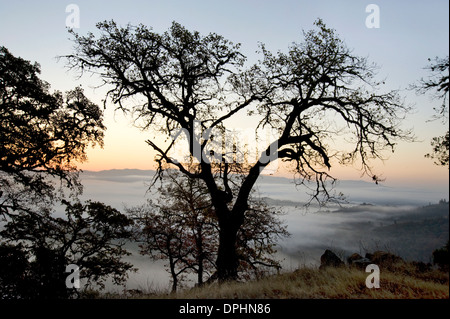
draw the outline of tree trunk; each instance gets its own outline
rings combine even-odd
[[[231,212],[226,206],[225,201],[223,209],[213,201],[219,221],[219,226],[220,230],[219,235],[219,244],[218,255],[216,263],[219,282],[237,279],[239,260],[236,250],[237,234],[244,221],[244,215],[248,208],[248,199],[251,191],[261,171],[268,163],[265,164],[258,161],[250,170],[249,174],[241,186],[238,196]],[[269,147],[266,152],[269,152]]]
[[[237,233],[243,222],[244,213],[247,208],[247,202],[248,196],[244,199],[241,198],[240,204],[234,206],[232,211],[228,208],[227,203],[231,200],[232,196],[231,192],[227,192],[219,190],[211,172],[211,166],[202,161],[202,177],[207,186],[211,196],[212,203],[215,209],[215,213],[218,219],[219,227],[219,244],[218,253],[216,261],[217,275],[219,282],[223,282],[237,279],[239,262],[236,250]],[[226,187],[228,185],[225,180]]]
[[[178,281],[177,276],[173,276],[172,279],[173,282],[172,283],[171,293],[174,294],[172,293],[176,293],[177,289],[177,285]]]
[[[219,220],[219,225],[220,229],[219,236],[219,243],[218,254],[216,263],[217,267],[217,273],[219,282],[223,282],[231,280],[236,280],[238,277],[238,270],[239,262],[238,257],[236,252],[236,248],[237,232],[240,226],[237,221],[228,220],[225,222]]]
[[[169,265],[172,278],[172,286],[171,293],[175,293],[177,290],[178,279],[177,276],[175,268],[175,264],[172,256],[170,254],[169,257]],[[168,242],[169,244],[169,241]]]
[[[202,242],[202,238],[200,238],[200,242],[198,245],[198,260],[197,258],[198,266],[197,279],[197,283],[199,287],[203,285],[203,277],[204,267],[203,269],[204,255]]]
[[[203,266],[201,262],[198,266],[197,283],[197,284],[199,287],[203,286]]]

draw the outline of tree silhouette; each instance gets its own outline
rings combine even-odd
[[[449,241],[447,241],[446,245],[440,248],[434,250],[432,254],[433,259],[433,263],[438,265],[441,270],[448,272],[449,270],[450,259],[449,256]]]
[[[0,212],[2,223],[0,234],[0,258],[1,262],[0,287],[0,298],[63,298],[71,296],[74,292],[67,289],[65,283],[65,267],[74,262],[80,267],[81,275],[87,280],[87,284],[97,284],[101,286],[106,277],[110,276],[117,282],[123,282],[131,266],[120,259],[128,253],[123,249],[123,239],[128,236],[126,230],[128,219],[118,211],[101,203],[93,202],[83,204],[75,200],[82,190],[75,163],[86,159],[87,146],[103,143],[103,115],[99,107],[87,99],[80,86],[63,94],[59,92],[49,93],[49,84],[39,78],[40,66],[13,55],[4,47],[0,47]],[[54,217],[55,203],[61,201],[66,210],[64,218]],[[69,195],[75,204],[63,199]]]
[[[50,93],[48,83],[39,79],[40,67],[38,63],[33,64],[19,57],[15,57],[4,47],[0,47],[0,213],[4,216],[24,212],[31,212],[38,203],[47,206],[55,198],[55,178],[59,178],[63,184],[75,191],[79,191],[81,186],[78,181],[76,168],[73,162],[86,160],[86,148],[91,144],[103,144],[102,111],[84,96],[82,88],[78,87],[64,95],[60,92]]]
[[[249,196],[262,170],[277,159],[291,162],[295,173],[300,177],[299,182],[309,186],[313,183],[313,196],[318,199],[320,194],[330,197],[328,180],[333,180],[328,171],[336,162],[343,164],[361,163],[363,172],[373,177],[370,160],[383,157],[383,150],[393,150],[397,140],[410,138],[410,134],[400,128],[399,123],[409,108],[404,106],[397,92],[381,93],[382,83],[376,82],[375,66],[368,63],[366,59],[353,55],[340,38],[319,19],[315,24],[316,29],[304,33],[304,42],[291,44],[287,53],[272,54],[261,44],[262,61],[243,70],[245,58],[239,51],[239,46],[214,33],[203,36],[196,32],[190,32],[175,21],[167,32],[159,34],[142,25],[120,27],[113,21],[96,24],[101,33],[98,37],[91,33],[83,37],[73,32],[76,53],[67,56],[69,67],[98,74],[109,87],[108,97],[123,110],[133,110],[142,126],[170,139],[181,130],[189,133],[187,142],[190,158],[186,163],[199,162],[196,166],[189,166],[169,155],[175,143],[160,143],[153,139],[146,141],[157,153],[158,172],[162,172],[165,162],[172,165],[191,178],[199,178],[206,184],[219,224],[219,245],[216,263],[219,281],[238,278],[237,236],[249,206]],[[225,152],[213,145],[221,141],[212,131],[224,131],[230,120],[244,116],[245,112],[259,120],[259,128],[271,128],[279,135],[271,142],[259,148],[258,159],[250,165],[229,161]],[[229,184],[230,173],[238,173],[244,178],[233,193]],[[195,125],[200,125],[201,133],[195,134]]]
[[[217,268],[215,262],[217,256],[219,224],[209,197],[209,192],[202,180],[190,178],[180,172],[170,169],[165,171],[162,185],[158,191],[160,198],[145,205],[129,209],[128,212],[136,222],[135,237],[140,244],[141,254],[151,256],[154,260],[162,259],[168,261],[168,271],[171,275],[172,285],[172,292],[176,291],[179,284],[185,277],[186,273],[192,272],[197,275],[197,285],[201,286],[204,282],[213,280],[217,275]],[[243,224],[240,228],[237,236],[238,242],[239,272],[246,278],[258,278],[270,269],[280,269],[280,264],[271,255],[276,252],[274,247],[278,238],[287,237],[288,233],[278,218],[279,212],[271,208],[260,199],[251,196],[249,200],[250,204]]]
[[[0,297],[5,298],[52,298],[66,298],[77,295],[77,291],[73,289],[67,289],[65,281],[68,275],[65,271],[67,265],[76,264],[80,271],[80,277],[84,282],[84,289],[95,286],[104,288],[104,282],[108,277],[112,278],[114,283],[121,284],[126,280],[128,271],[132,270],[132,265],[121,260],[124,256],[130,255],[123,247],[126,241],[131,235],[128,226],[132,223],[127,217],[115,209],[98,202],[89,202],[85,204],[79,202],[73,203],[65,201],[66,213],[64,218],[47,215],[39,216],[27,214],[20,214],[6,224],[0,234],[2,241],[0,252],[0,259],[7,269],[0,274]]]
[[[449,57],[441,59],[436,57],[433,63],[426,68],[431,74],[428,79],[421,79],[420,83],[412,86],[418,93],[423,94],[431,92],[433,93],[435,99],[442,100],[442,104],[437,108],[434,108],[437,114],[435,118],[440,119],[446,124],[448,121],[448,103],[449,81]],[[449,148],[450,142],[448,130],[444,135],[432,138],[431,145],[433,148],[432,153],[425,154],[425,157],[430,158],[435,160],[435,164],[449,167]],[[431,62],[431,58],[427,60]]]

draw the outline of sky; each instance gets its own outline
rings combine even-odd
[[[214,32],[236,43],[241,43],[242,53],[247,56],[249,65],[257,61],[258,42],[265,43],[267,48],[273,51],[286,50],[291,42],[302,42],[302,30],[312,29],[314,20],[319,18],[336,31],[356,55],[364,56],[381,67],[379,73],[386,82],[386,89],[399,89],[406,103],[414,105],[414,112],[404,121],[405,128],[412,128],[419,142],[401,143],[385,162],[375,162],[374,166],[386,180],[387,185],[407,184],[430,185],[448,187],[448,169],[434,165],[432,161],[423,157],[431,150],[430,141],[433,136],[443,135],[447,126],[440,121],[430,121],[434,114],[433,108],[441,102],[434,101],[428,96],[419,96],[406,88],[429,74],[424,68],[428,63],[427,58],[444,57],[449,54],[449,2],[445,0],[417,1],[387,1],[381,0],[359,1],[299,1],[289,0],[267,1],[262,0],[196,1],[167,0],[157,1],[8,1],[0,0],[0,45],[6,46],[14,55],[40,63],[42,71],[41,78],[50,83],[53,90],[65,91],[80,85],[85,89],[85,94],[94,102],[100,104],[105,94],[105,88],[95,88],[100,83],[98,78],[87,76],[78,78],[76,73],[67,69],[64,59],[59,60],[55,57],[73,53],[73,44],[67,31],[67,22],[73,13],[68,6],[74,4],[79,10],[79,27],[74,30],[80,33],[95,32],[95,23],[113,19],[120,25],[141,23],[151,27],[157,32],[165,32],[175,20],[190,30],[196,30],[203,34]],[[97,148],[88,150],[88,161],[78,166],[85,170],[95,170],[132,168],[145,169],[154,168],[154,154],[144,141],[149,138],[148,133],[141,132],[132,125],[131,119],[118,112],[111,106],[105,110],[106,135],[104,149]],[[345,168],[334,168],[334,175],[342,179],[360,179],[362,174],[357,167]],[[379,28],[367,28],[366,19],[373,12],[365,12],[368,4],[376,4],[379,9]],[[279,175],[287,175],[286,171],[279,171]]]

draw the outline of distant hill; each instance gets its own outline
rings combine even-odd
[[[109,169],[111,170],[106,170],[94,171],[84,170],[83,173],[84,174],[100,176],[116,176],[137,175],[143,175],[154,174],[156,170],[151,170],[131,169]]]
[[[92,171],[82,171],[81,176],[82,180],[86,180],[93,179],[107,181],[122,183],[127,183],[139,181],[150,181],[153,176],[154,176],[155,172],[154,170],[125,169],[110,169],[112,170]]]
[[[359,236],[367,238],[373,243],[379,243],[382,247],[379,248],[390,250],[407,260],[414,260],[426,262],[431,262],[431,255],[433,250],[444,245],[449,239],[449,202],[440,202],[442,203],[429,205],[412,209],[401,209],[393,210],[390,217],[388,210],[384,218],[376,219],[372,221],[354,221],[351,226],[355,237]],[[333,213],[357,213],[363,211],[375,213],[386,208],[370,205],[358,205],[337,210]]]
[[[449,202],[417,208],[409,214],[402,215],[393,220],[391,224],[374,228],[372,231],[376,236],[392,243],[396,250],[400,252],[405,259],[422,261],[427,262],[431,261],[431,252],[438,247],[443,246],[449,239]]]
[[[379,205],[408,205],[421,206],[431,203],[436,203],[441,199],[449,199],[448,190],[439,188],[433,189],[425,187],[392,187],[381,184],[377,185],[374,183],[361,180],[339,180],[334,186],[333,191],[337,194],[342,193],[349,203],[358,204],[365,203]],[[308,193],[312,192],[305,187],[295,185],[295,180],[290,178],[266,175],[261,175],[257,181],[256,186],[260,192],[261,196],[270,198],[274,200],[284,200],[304,203],[310,199]],[[95,171],[85,171],[80,175],[84,181],[94,180],[108,181],[117,183],[150,182],[155,173],[155,170],[123,169],[111,169],[113,170]]]

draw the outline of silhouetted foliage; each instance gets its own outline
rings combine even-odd
[[[64,94],[60,92],[49,93],[50,85],[39,78],[40,66],[13,55],[4,47],[0,47],[0,214],[5,215],[21,211],[28,212],[38,203],[46,205],[53,200],[55,188],[54,177],[59,178],[76,192],[80,187],[74,162],[86,160],[86,148],[91,144],[103,144],[103,134],[102,113],[98,106],[89,101],[83,94],[83,90],[79,87]]]
[[[441,270],[449,272],[450,257],[449,252],[449,241],[447,241],[447,243],[444,247],[434,250],[432,256],[433,254],[433,262],[436,266],[437,264]]]
[[[68,275],[65,271],[67,265],[75,264],[79,267],[81,280],[85,281],[83,289],[97,285],[97,288],[103,288],[105,279],[112,278],[114,283],[121,284],[126,280],[128,271],[132,269],[132,265],[121,260],[124,256],[130,255],[123,247],[127,238],[131,236],[129,227],[132,221],[115,209],[98,202],[76,203],[64,202],[66,214],[64,218],[41,215],[20,214],[6,224],[0,235],[3,241],[0,251],[0,258],[5,271],[0,274],[0,294],[2,298],[66,298],[77,295],[77,291],[66,287],[65,280]]]
[[[423,79],[417,84],[413,86],[417,92],[423,94],[431,92],[435,99],[442,100],[442,104],[434,110],[437,112],[436,119],[441,119],[444,123],[448,123],[448,105],[449,79],[449,57],[441,59],[437,57],[435,59],[426,69],[431,73],[428,79]],[[425,155],[425,157],[433,159],[436,165],[445,166],[449,167],[449,146],[450,142],[449,137],[449,130],[444,135],[432,138],[431,145],[433,147],[432,152]],[[427,60],[431,62],[431,58]]]
[[[33,290],[33,283],[29,277],[30,266],[26,252],[23,250],[21,245],[7,245],[3,243],[0,246],[0,299],[23,298],[30,295]]]
[[[153,260],[162,259],[168,261],[167,269],[171,276],[172,284],[172,292],[175,292],[178,286],[185,278],[186,273],[192,272],[197,275],[197,285],[201,285],[206,281],[212,281],[217,275],[217,267],[215,263],[219,242],[219,225],[210,200],[209,192],[202,180],[190,178],[178,171],[170,170],[165,170],[163,184],[158,191],[160,198],[145,205],[129,209],[128,213],[135,219],[135,238],[140,243],[141,253],[150,256]],[[245,215],[245,219],[238,232],[237,251],[239,262],[239,272],[244,279],[259,278],[271,269],[280,269],[280,263],[271,256],[276,252],[275,247],[277,239],[289,236],[286,228],[277,217],[280,213],[265,204],[264,201],[251,196],[249,200],[250,204]]]
[[[442,103],[440,107],[435,109],[439,116],[445,116],[448,112],[448,108],[447,101],[448,103],[449,81],[449,56],[442,58],[436,57],[432,63],[431,59],[427,59],[431,64],[425,68],[431,73],[428,79],[421,79],[420,83],[414,87],[421,93],[427,93],[431,91],[434,95],[436,99],[442,100]]]
[[[0,298],[67,298],[77,293],[73,290],[69,291],[65,284],[66,276],[65,269],[68,264],[75,263],[80,267],[81,275],[89,285],[97,284],[101,287],[106,277],[111,276],[116,283],[123,282],[131,265],[120,260],[127,253],[122,247],[127,236],[128,219],[118,211],[101,203],[91,202],[84,204],[78,202],[72,203],[64,199],[68,194],[75,202],[82,189],[75,163],[86,160],[86,150],[89,145],[103,144],[103,114],[99,107],[87,99],[80,87],[67,92],[49,92],[50,85],[39,78],[40,66],[13,55],[4,47],[0,47],[0,215],[2,223],[0,234],[0,257],[1,261]],[[61,201],[66,210],[65,217],[54,217],[55,204]]]
[[[432,149],[432,153],[426,154],[425,157],[429,158],[434,159],[436,165],[445,166],[449,167],[449,156],[450,142],[449,131],[447,131],[444,136],[433,137],[431,143]]]
[[[328,171],[334,163],[349,164],[360,162],[365,173],[374,177],[370,164],[371,160],[383,157],[383,150],[393,151],[397,140],[409,139],[411,135],[401,129],[399,123],[409,108],[404,105],[396,91],[381,94],[382,83],[376,81],[376,67],[363,58],[353,55],[336,33],[319,20],[315,23],[316,29],[304,33],[304,42],[291,44],[287,53],[272,54],[261,44],[262,60],[255,65],[243,70],[245,58],[239,51],[239,46],[214,33],[204,36],[189,30],[174,22],[167,32],[159,34],[142,25],[119,27],[114,21],[98,23],[99,36],[90,33],[84,37],[72,31],[76,47],[74,54],[67,56],[69,67],[99,75],[106,85],[110,85],[107,97],[125,111],[133,111],[143,128],[150,129],[165,137],[175,136],[179,129],[192,133],[187,143],[191,159],[199,161],[198,165],[189,167],[168,155],[175,143],[159,144],[150,138],[147,142],[157,153],[158,173],[162,172],[166,162],[190,177],[202,179],[208,189],[220,229],[217,259],[218,275],[220,281],[237,278],[239,264],[237,250],[238,232],[245,219],[245,213],[249,207],[249,196],[262,170],[276,159],[290,162],[301,183],[310,186],[311,181],[315,184],[312,195],[319,200],[319,194],[325,194],[325,200],[331,197],[327,181],[332,179]],[[212,147],[217,139],[203,134],[214,129],[225,130],[227,121],[246,113],[259,119],[259,127],[273,128],[279,137],[269,145],[261,147],[255,164],[227,163],[225,153]],[[230,173],[239,173],[243,178],[239,186],[232,191],[229,182]],[[345,141],[350,148],[334,149],[332,145],[345,145]],[[199,135],[192,134],[199,123],[202,131]],[[126,103],[132,99],[133,107]],[[335,143],[340,138],[343,143]]]

